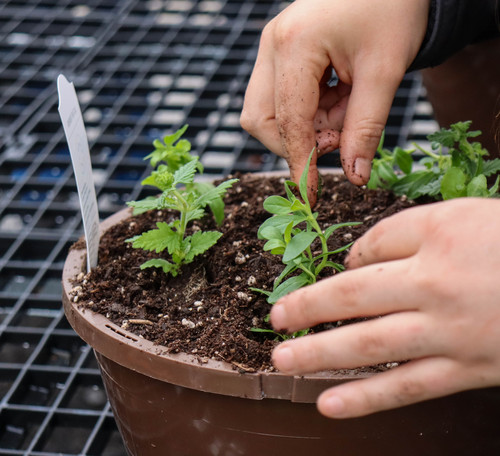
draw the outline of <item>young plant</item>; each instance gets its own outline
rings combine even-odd
[[[127,240],[134,247],[158,253],[167,250],[170,256],[171,261],[162,258],[152,259],[141,265],[141,269],[152,267],[158,267],[175,277],[179,274],[181,266],[192,262],[195,256],[202,254],[215,244],[222,234],[217,231],[196,231],[190,235],[186,235],[189,222],[204,217],[206,205],[210,207],[218,224],[222,222],[224,214],[224,204],[222,198],[225,193],[238,179],[231,179],[222,183],[216,187],[210,184],[194,182],[195,174],[203,169],[197,157],[189,154],[190,144],[184,139],[175,144],[186,130],[186,126],[172,135],[165,137],[163,146],[160,141],[155,141],[156,150],[147,157],[155,166],[164,160],[147,178],[142,181],[142,185],[150,185],[157,188],[161,193],[155,197],[151,197],[138,201],[129,202],[128,205],[134,208],[134,215],[149,210],[173,210],[179,212],[179,218],[169,222],[158,222],[156,228]]]
[[[383,148],[384,134],[381,140],[378,149],[379,158],[373,160],[372,172],[368,188],[382,188],[390,190],[399,195],[406,195],[411,199],[426,196],[445,200],[464,196],[487,197],[498,196],[500,175],[489,189],[486,178],[500,171],[500,159],[484,160],[488,153],[479,142],[470,142],[469,139],[480,135],[481,131],[468,131],[471,121],[452,124],[449,129],[443,129],[428,136],[432,150],[426,150],[417,145],[415,149],[406,150],[399,147],[394,148],[392,152]],[[420,160],[418,169],[414,169],[414,160],[412,155],[417,149],[424,153],[425,157]],[[443,149],[448,149],[445,154]]]
[[[285,295],[302,287],[316,282],[321,272],[328,267],[340,272],[345,269],[342,265],[333,261],[331,257],[349,248],[352,242],[331,252],[328,248],[327,241],[337,229],[344,227],[358,225],[359,221],[335,224],[325,229],[321,228],[317,220],[318,214],[312,211],[307,195],[307,177],[311,158],[315,150],[313,149],[298,185],[300,198],[296,197],[292,190],[297,185],[290,181],[285,181],[286,198],[275,195],[268,197],[264,202],[264,209],[274,215],[259,226],[258,237],[267,241],[264,246],[264,250],[281,256],[285,267],[281,273],[275,280],[272,292],[254,289],[267,295],[267,301],[272,304]],[[311,246],[316,242],[321,253],[313,253]]]

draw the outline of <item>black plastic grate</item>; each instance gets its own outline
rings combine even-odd
[[[147,169],[143,157],[149,152],[152,140],[188,122],[188,136],[210,175],[284,168],[284,162],[267,151],[239,128],[239,116],[246,86],[255,59],[261,29],[286,3],[267,0],[86,0],[2,0],[0,8],[0,455],[70,455],[121,456],[125,453],[106,398],[93,353],[71,330],[62,313],[60,280],[65,255],[70,245],[82,234],[80,213],[70,159],[57,111],[56,78],[61,72],[74,82],[79,96],[90,142],[100,214],[103,218],[123,207],[125,201],[143,196],[139,182]],[[390,146],[423,139],[434,125],[417,75],[408,75],[399,89],[388,121],[386,143]],[[323,159],[323,166],[338,166],[338,156],[333,154]]]

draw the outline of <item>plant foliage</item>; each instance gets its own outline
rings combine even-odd
[[[300,179],[298,187],[300,198],[295,195],[291,188],[298,186],[294,182],[286,180],[284,184],[286,193],[286,197],[274,195],[267,198],[264,202],[264,209],[273,215],[262,223],[258,231],[258,237],[267,241],[264,246],[264,250],[280,256],[285,267],[281,273],[275,280],[272,292],[257,290],[268,295],[267,301],[273,304],[283,296],[302,287],[316,282],[323,269],[330,267],[337,271],[342,271],[344,267],[330,258],[335,255],[349,248],[352,243],[346,245],[333,251],[329,251],[327,241],[337,229],[344,227],[358,225],[359,221],[335,224],[325,229],[321,228],[317,220],[318,214],[312,211],[307,194],[307,178],[311,157],[316,150],[312,150],[306,166]],[[321,253],[314,254],[311,247],[316,242]]]
[[[452,124],[449,129],[442,129],[428,136],[431,143],[431,150],[426,150],[416,145],[414,149],[406,150],[398,146],[392,151],[383,148],[383,135],[377,151],[380,157],[374,159],[368,188],[381,188],[390,190],[399,195],[407,195],[411,200],[423,196],[430,196],[437,200],[469,196],[478,197],[487,197],[498,196],[500,177],[499,175],[494,184],[488,188],[487,177],[496,174],[500,169],[500,159],[484,160],[488,153],[479,142],[471,142],[471,139],[480,135],[481,131],[469,131],[471,121]],[[418,163],[418,167],[414,162],[413,154],[417,149],[426,155]]]
[[[179,218],[169,222],[158,222],[156,228],[127,240],[133,247],[160,253],[167,249],[171,261],[163,258],[152,259],[141,265],[141,269],[156,267],[173,276],[177,276],[182,265],[192,262],[195,256],[202,254],[215,244],[222,234],[217,231],[196,231],[187,236],[188,223],[201,218],[205,215],[207,206],[209,206],[218,225],[222,223],[224,216],[223,195],[238,179],[231,179],[214,186],[208,183],[194,182],[196,174],[202,172],[203,168],[197,157],[190,154],[191,146],[188,140],[180,139],[187,128],[187,124],[175,133],[164,137],[163,142],[159,140],[154,141],[155,150],[146,157],[154,168],[150,175],[142,181],[142,185],[150,185],[162,192],[157,196],[127,203],[134,208],[134,215],[150,210],[172,210],[179,213]]]

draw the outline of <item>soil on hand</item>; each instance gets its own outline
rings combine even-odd
[[[219,229],[223,234],[216,246],[190,264],[183,267],[182,273],[174,278],[157,268],[140,269],[141,264],[154,257],[169,257],[166,251],[160,254],[132,248],[125,240],[155,227],[158,221],[169,221],[178,216],[167,211],[156,211],[129,218],[102,234],[99,252],[99,265],[88,274],[74,281],[78,304],[104,315],[119,326],[164,347],[167,352],[183,352],[197,355],[201,362],[210,358],[230,363],[242,371],[273,370],[270,358],[272,348],[279,342],[273,334],[251,332],[251,328],[271,328],[265,320],[271,308],[264,295],[251,291],[251,287],[272,291],[273,281],[284,268],[280,258],[262,250],[264,242],[257,238],[257,231],[262,222],[270,216],[261,206],[265,198],[273,194],[284,195],[283,178],[248,174],[235,176],[241,180],[225,195],[226,217],[221,227],[216,227],[210,215],[193,223],[191,230]],[[332,250],[354,241],[378,221],[416,203],[383,191],[374,191],[356,187],[340,176],[324,175],[322,194],[315,209],[321,226],[344,222],[363,222],[358,226],[339,229],[330,239],[329,246]],[[349,322],[333,322],[312,329],[312,332],[338,327]],[[345,252],[332,260],[343,264]],[[336,273],[331,268],[326,275]],[[82,248],[82,240],[75,247]]]

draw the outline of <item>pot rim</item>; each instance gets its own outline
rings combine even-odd
[[[86,249],[73,249],[69,251],[64,265],[62,278],[64,311],[69,322],[78,335],[96,351],[123,366],[153,378],[180,386],[207,392],[256,399],[268,398],[289,400],[295,402],[313,403],[324,389],[350,380],[370,377],[369,372],[365,374],[327,371],[301,376],[293,376],[275,372],[260,371],[243,373],[227,362],[210,359],[202,363],[196,355],[183,353],[175,354],[167,353],[166,349],[114,324],[104,316],[83,307],[70,299],[72,281],[77,275],[85,270]],[[126,208],[105,219],[100,225],[101,233],[132,215],[132,209]],[[281,172],[273,172],[266,175],[285,175]]]

